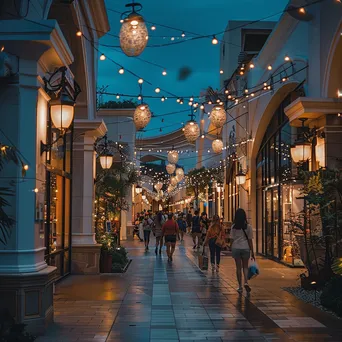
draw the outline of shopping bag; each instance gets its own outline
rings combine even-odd
[[[248,270],[248,280],[254,278],[259,275],[259,268],[255,260],[256,259],[251,258],[249,261]]]
[[[201,253],[198,257],[198,264],[200,269],[203,270],[208,270],[208,258],[205,253],[205,249],[203,245],[203,250],[202,255]]]

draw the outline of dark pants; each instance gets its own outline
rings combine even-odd
[[[216,239],[210,239],[209,242],[210,256],[211,264],[215,264],[215,255],[216,257],[216,264],[219,265],[220,263],[220,259],[221,247],[217,246],[215,243]]]
[[[149,243],[150,239],[150,237],[151,231],[149,230],[144,230],[144,241],[148,243]]]

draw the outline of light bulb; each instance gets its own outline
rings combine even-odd
[[[29,166],[27,164],[23,166],[24,170],[26,170],[26,172],[29,168]]]
[[[120,73],[118,74],[124,74],[124,68],[121,67],[118,72]]]
[[[120,23],[124,23],[124,20],[122,19],[121,18]]]
[[[224,72],[221,68],[220,73],[221,74],[225,73]]]
[[[166,70],[164,69],[162,73],[163,76],[166,76],[167,74]]]
[[[205,108],[204,105],[201,105],[200,108],[201,109],[203,110]]]
[[[304,7],[300,7],[302,8],[299,8],[298,12],[299,10],[299,13],[304,14],[306,13],[306,11]]]
[[[205,137],[203,133],[201,137],[203,140]]]
[[[225,90],[225,94],[228,94],[229,92],[229,90]]]
[[[138,97],[138,100],[141,100],[142,98],[142,96],[140,94]]]
[[[284,58],[285,61],[290,61],[290,57],[286,55]]]
[[[252,62],[250,65],[251,70],[252,69],[256,67],[255,66]]]
[[[120,96],[118,95],[115,97],[118,99],[120,99]]]
[[[151,26],[151,30],[153,31],[156,30],[156,26],[152,25],[154,26]]]
[[[103,54],[101,54],[100,59],[102,61],[104,61],[106,58],[107,57]]]
[[[180,101],[180,99],[178,97],[176,101],[179,103]]]
[[[193,104],[190,100],[188,104],[190,105],[188,106],[192,106],[192,104]]]
[[[184,39],[185,35],[185,32],[183,31],[181,35],[181,37],[183,37]]]
[[[165,101],[165,97],[163,96],[161,99],[162,103],[163,102]]]
[[[212,41],[212,44],[215,45],[219,44],[218,43],[218,41],[216,37],[215,36],[214,34]]]
[[[272,70],[272,66],[270,65],[268,65],[267,69],[270,70]]]
[[[82,36],[82,33],[79,29],[76,33],[77,36],[80,37]]]
[[[160,88],[157,87],[155,90],[156,93],[160,93]]]
[[[143,82],[144,82],[142,78],[141,77],[138,81],[139,84],[143,84]]]
[[[131,25],[136,27],[139,23],[137,20],[132,20],[130,23]]]

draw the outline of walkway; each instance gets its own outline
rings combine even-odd
[[[197,252],[192,251],[192,246],[189,236],[185,241],[176,251],[173,263],[168,265],[166,255],[156,257],[152,248],[148,253],[144,252],[143,245],[137,241],[126,243],[130,256],[134,260],[125,275],[73,276],[66,279],[57,286],[55,301],[55,323],[44,337],[38,338],[38,342],[65,342],[78,341],[109,342],[120,341],[124,342],[221,341],[342,341],[342,322],[311,306],[303,303],[280,288],[295,285],[301,270],[288,268],[268,260],[258,260],[262,274],[252,282],[252,293],[250,298],[237,295],[232,258],[224,255],[220,273],[202,272],[196,267]]]

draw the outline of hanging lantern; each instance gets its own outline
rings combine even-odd
[[[245,184],[246,180],[246,174],[241,171],[239,171],[236,175],[236,183],[237,185],[241,185]]]
[[[210,120],[213,126],[217,128],[220,128],[225,124],[226,120],[226,113],[225,109],[221,106],[214,106],[211,112],[210,116]]]
[[[142,192],[142,187],[138,185],[136,185],[135,190],[137,194],[143,193]]]
[[[214,153],[221,153],[223,148],[223,144],[222,140],[217,138],[218,139],[215,139],[212,143],[212,148]]]
[[[148,105],[146,104],[141,104],[135,109],[134,116],[134,123],[136,127],[137,132],[138,131],[146,127],[150,121],[151,117],[151,113]]]
[[[200,129],[198,125],[195,120],[191,120],[187,122],[184,128],[184,133],[185,137],[189,143],[194,143],[200,135]]]
[[[144,21],[143,17],[136,12],[141,10],[142,8],[141,4],[135,3],[127,4],[126,7],[132,7],[132,10],[123,21],[120,31],[120,45],[122,50],[127,56],[131,57],[135,57],[140,55],[144,50],[147,44],[148,40],[148,33],[146,25]],[[137,11],[135,7],[139,7]]]
[[[172,178],[171,176],[170,182],[172,186],[176,186],[178,182],[177,177],[173,176]]]
[[[295,145],[291,146],[291,156],[294,162],[297,163],[309,160],[311,157],[311,149],[312,145],[308,142],[302,141],[297,141]]]
[[[113,161],[113,157],[112,155],[108,153],[103,153],[105,154],[100,155],[100,158],[99,156],[101,167],[104,169],[110,169],[110,168],[112,165]]]
[[[167,191],[169,194],[176,188],[170,184],[167,189]]]
[[[52,123],[58,129],[62,131],[68,129],[72,122],[74,117],[74,109],[75,101],[71,100],[69,96],[63,93],[59,98],[55,100],[51,100],[49,103]]]
[[[177,151],[173,150],[168,153],[168,162],[172,164],[176,164],[177,163],[179,159],[179,155]]]
[[[160,191],[162,189],[163,185],[163,183],[159,182],[157,182],[154,186],[154,188],[158,191]]]
[[[177,168],[176,171],[176,177],[179,183],[184,177],[184,170],[181,168]]]
[[[173,174],[175,172],[176,166],[173,164],[169,164],[166,166],[166,170],[168,174]]]

